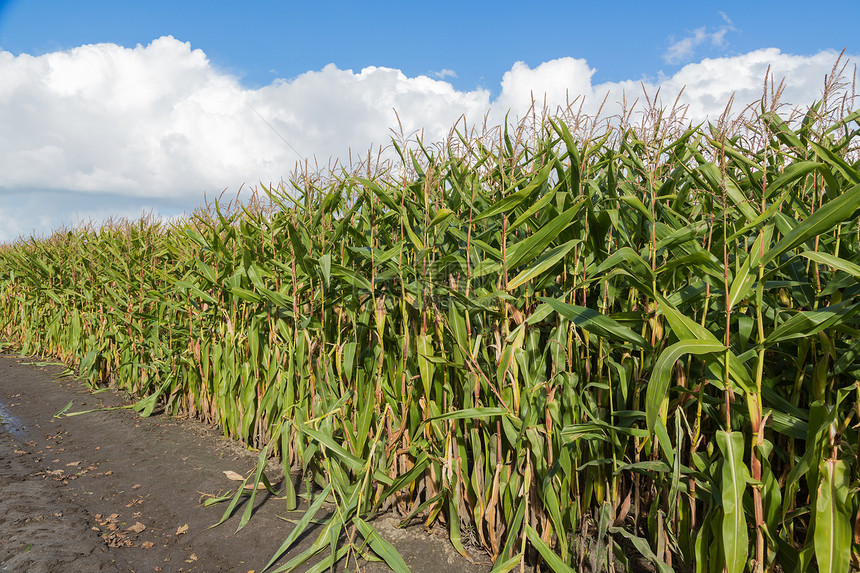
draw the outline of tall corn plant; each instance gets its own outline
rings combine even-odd
[[[91,385],[110,384],[138,397],[140,413],[186,412],[219,425],[225,434],[261,449],[260,467],[249,479],[271,487],[262,471],[268,455],[280,455],[286,472],[301,471],[314,502],[268,565],[288,549],[326,500],[338,507],[311,548],[277,570],[290,570],[321,553],[324,566],[371,548],[397,570],[406,567],[364,518],[384,509],[447,527],[451,541],[464,555],[469,544],[485,548],[501,572],[539,560],[554,570],[610,570],[638,553],[662,571],[847,570],[856,556],[857,509],[858,313],[860,175],[856,140],[858,112],[834,114],[824,102],[788,122],[767,104],[743,125],[683,127],[672,114],[654,109],[642,125],[597,128],[580,118],[556,117],[474,139],[458,132],[437,148],[398,146],[402,169],[302,176],[246,204],[216,205],[170,227],[147,219],[59,233],[47,240],[19,241],[0,250],[0,315],[3,334],[27,352],[53,354],[74,365]],[[229,518],[245,489],[239,487],[221,522]],[[284,492],[293,507],[298,495],[287,479]]]

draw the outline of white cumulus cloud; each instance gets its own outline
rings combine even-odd
[[[349,153],[366,154],[369,145],[387,146],[394,130],[421,134],[427,143],[442,139],[462,115],[470,125],[480,125],[486,116],[491,124],[523,117],[532,105],[551,110],[577,99],[585,112],[594,114],[607,96],[603,114],[617,113],[625,96],[628,102],[641,97],[642,85],[652,95],[659,91],[668,106],[683,87],[690,122],[719,116],[732,92],[743,104],[759,99],[767,66],[775,77],[787,77],[786,102],[804,106],[821,97],[822,82],[838,56],[830,50],[810,56],[796,56],[771,49],[687,64],[672,76],[644,82],[637,80],[593,84],[594,69],[584,59],[560,58],[532,67],[517,61],[501,79],[501,90],[495,99],[486,89],[458,90],[443,79],[451,74],[409,77],[396,68],[370,67],[354,72],[331,65],[256,89],[245,88],[236,78],[215,69],[202,51],[171,37],[162,37],[145,46],[91,45],[38,56],[0,52],[0,123],[5,131],[0,141],[0,243],[34,232],[45,234],[64,224],[119,215],[135,216],[145,209],[169,215],[191,210],[224,190],[234,194],[240,187],[279,181],[288,176],[298,160],[328,164],[330,156],[346,162]]]

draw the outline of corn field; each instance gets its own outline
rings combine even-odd
[[[280,456],[286,471],[301,474],[311,506],[268,565],[289,549],[325,501],[338,504],[313,546],[276,571],[298,568],[316,554],[315,572],[368,547],[398,572],[406,566],[366,519],[381,511],[394,510],[407,522],[443,525],[460,553],[469,545],[485,548],[499,573],[529,567],[552,571],[845,572],[860,566],[860,449],[860,203],[859,112],[822,101],[789,119],[765,99],[742,123],[683,127],[655,110],[637,127],[626,122],[590,129],[561,116],[475,140],[459,133],[436,147],[399,148],[402,163],[376,172],[297,177],[288,185],[262,188],[264,200],[243,205],[216,204],[183,221],[165,224],[147,218],[73,230],[0,247],[0,335],[26,353],[58,356],[93,386],[111,385],[135,396],[142,416],[159,409],[217,424],[224,434],[261,450],[259,468],[245,480],[272,487],[262,469],[270,456]],[[287,478],[280,493],[294,509],[302,488]],[[222,522],[233,515],[242,487],[229,500]]]

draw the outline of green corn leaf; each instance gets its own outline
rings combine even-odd
[[[860,280],[860,265],[851,262],[846,260],[823,252],[810,251],[801,252],[800,255],[813,261],[827,265],[835,269],[843,271],[854,277],[856,279]]]
[[[717,338],[707,329],[680,312],[665,299],[658,296],[660,307],[676,336],[680,339],[696,339],[708,342],[719,344]],[[755,386],[746,368],[734,353],[728,351],[730,380],[737,384],[744,392],[755,392]],[[725,353],[718,353],[710,360],[705,356],[710,365],[714,365],[718,380],[723,370],[725,359]]]
[[[426,452],[421,452],[413,467],[403,474],[394,479],[391,484],[387,486],[376,505],[374,510],[394,493],[416,482],[422,475],[431,462]]]
[[[614,268],[618,266],[622,263],[627,263],[624,268],[633,274],[641,281],[645,284],[649,284],[653,279],[653,274],[650,267],[637,252],[628,247],[622,247],[613,253],[601,263],[596,272],[600,273],[610,268]]]
[[[653,218],[651,213],[641,200],[637,196],[633,195],[622,195],[619,199],[642,214],[647,220],[653,222]]]
[[[297,495],[294,487],[289,458],[289,451],[290,451],[292,420],[286,420],[281,428],[280,435],[282,467],[284,478],[284,497],[286,502],[287,510],[291,511],[295,510],[298,505]]]
[[[772,248],[766,252],[762,259],[762,264],[766,265],[784,253],[813,238],[829,231],[844,221],[852,219],[860,206],[860,183],[847,190],[835,199],[826,203],[794,228],[787,234]]]
[[[262,570],[266,572],[282,555],[288,551],[296,541],[312,522],[315,515],[323,505],[332,491],[333,487],[330,483],[316,498],[306,511],[282,544],[276,551]],[[292,560],[284,567],[280,568],[275,571],[287,571],[299,565],[316,553],[322,550],[327,543],[327,532],[329,528],[329,522],[324,530],[319,536],[314,544],[307,550]]]
[[[761,258],[761,254],[765,249],[765,245],[769,246],[773,229],[773,225],[768,225],[760,234],[750,249],[749,253],[742,264],[731,285],[729,299],[727,304],[730,309],[734,307],[739,301],[745,300],[751,289],[756,277],[755,272]]]
[[[841,460],[825,459],[820,463],[819,472],[821,479],[816,496],[814,542],[816,559],[820,573],[848,573],[850,569],[852,546],[852,505],[849,501],[850,471],[847,463]]]
[[[251,483],[251,487],[250,498],[247,503],[241,519],[236,531],[237,532],[246,526],[250,519],[254,509],[254,502],[258,489],[258,484],[262,483],[271,495],[277,495],[267,477],[265,476],[264,471],[268,462],[268,453],[271,442],[260,451],[254,477]]]
[[[575,239],[548,251],[533,263],[534,264],[520,273],[507,284],[507,290],[512,290],[532,279],[542,274],[553,267],[569,253],[575,245],[582,241],[579,239]]]
[[[474,217],[473,222],[477,222],[504,213],[508,213],[538,190],[544,184],[553,166],[548,163],[530,182],[525,188],[514,193],[510,193],[489,207],[478,215]]]
[[[390,194],[374,181],[359,177],[355,177],[354,180],[373,192],[380,201],[393,211],[399,213],[400,211],[400,205],[395,201],[393,199]]]
[[[722,455],[720,487],[723,514],[722,525],[722,543],[728,573],[741,573],[745,570],[749,546],[749,539],[743,505],[744,492],[748,478],[748,471],[743,461],[744,439],[742,432],[730,432],[720,430],[716,431],[716,440]]]
[[[775,112],[766,112],[761,115],[761,119],[767,122],[769,129],[773,131],[782,142],[792,147],[797,151],[803,151],[805,147],[802,142],[784,120]]]
[[[394,547],[389,542],[382,538],[375,528],[357,516],[354,516],[352,521],[375,553],[384,560],[387,565],[396,573],[409,573],[410,570],[403,559]]]
[[[665,408],[668,398],[667,393],[676,362],[681,357],[687,354],[701,355],[706,354],[717,354],[725,351],[725,346],[715,341],[710,341],[690,339],[686,339],[672,345],[661,353],[654,367],[648,385],[646,393],[646,423],[650,432],[654,431],[656,420],[663,410],[663,421],[665,425]]]
[[[540,212],[549,205],[554,198],[559,187],[557,186],[543,196],[524,212],[512,223],[508,227],[508,233],[510,233],[528,221],[531,217]]]
[[[324,446],[351,469],[356,471],[361,469],[364,465],[364,461],[354,456],[343,447],[335,442],[331,435],[302,425],[297,425],[298,430],[320,444]]]
[[[54,418],[59,418],[63,416],[73,405],[73,401],[70,401],[60,410],[54,415]]]
[[[555,573],[577,573],[569,566],[543,542],[538,534],[530,525],[526,524],[525,528],[528,539],[538,551],[549,567]]]
[[[581,328],[600,336],[624,341],[645,349],[650,346],[645,339],[635,332],[612,319],[592,309],[566,303],[553,298],[539,297],[539,299],[552,307],[555,311]]]
[[[620,527],[610,527],[608,532],[620,535],[630,541],[635,548],[662,573],[674,573],[674,570],[670,567],[652,551],[648,541],[631,533]]]
[[[521,535],[525,512],[526,502],[526,498],[522,497],[519,501],[516,508],[508,517],[507,523],[510,523],[509,532],[503,548],[500,554],[500,559],[506,559],[505,563],[510,562],[506,558],[511,555],[516,539]],[[500,566],[498,560],[496,565],[493,569],[493,573],[498,573],[495,568]]]
[[[457,501],[454,493],[447,496],[447,511],[449,535],[449,539],[452,545],[465,559],[470,559],[462,543],[460,521]]]
[[[809,141],[810,146],[821,160],[831,166],[835,167],[838,172],[847,180],[855,184],[860,183],[860,175],[856,168],[852,168],[845,160],[837,155],[833,150],[812,141]]]
[[[772,182],[768,184],[767,189],[768,197],[780,190],[783,187],[789,185],[794,182],[805,177],[810,173],[818,168],[822,167],[822,164],[814,161],[798,161],[788,165],[780,176]]]
[[[437,225],[442,223],[450,218],[454,213],[449,209],[443,208],[439,209],[433,218],[428,225],[428,228],[431,228]]]
[[[848,300],[814,311],[800,311],[772,331],[762,343],[766,348],[791,339],[808,337],[813,335],[851,317],[860,310],[860,303],[850,304],[852,300]]]
[[[516,567],[522,565],[524,561],[524,555],[518,554],[506,560],[498,559],[490,573],[507,573],[511,571]]]
[[[330,271],[333,275],[358,288],[373,291],[372,286],[370,282],[367,278],[352,270],[336,263],[330,263]]]
[[[174,282],[175,288],[185,289],[189,291],[198,298],[210,304],[217,304],[218,300],[202,290],[197,286],[187,281],[180,281],[182,280]]]
[[[459,305],[455,304],[451,304],[448,313],[448,325],[453,335],[453,341],[456,345],[455,356],[460,356],[460,363],[463,359],[462,353],[469,354],[469,338],[466,326],[465,318]]]
[[[247,289],[236,286],[231,288],[231,293],[238,298],[245,301],[253,303],[258,303],[261,299],[259,295],[255,292]]]
[[[720,197],[723,193],[723,183],[725,186],[725,192],[728,198],[745,218],[747,222],[756,219],[757,214],[750,204],[746,195],[739,187],[736,181],[729,176],[724,176],[717,165],[709,162],[700,166],[697,171],[702,174],[709,185],[712,192]]]
[[[545,248],[558,238],[558,237],[571,222],[585,203],[580,201],[544,225],[534,234],[512,245],[507,248],[506,259],[507,268],[512,271],[521,265],[528,264],[543,252]]]
[[[418,358],[420,374],[424,390],[425,399],[430,399],[433,379],[435,369],[433,364],[429,358],[434,356],[432,337],[429,335],[419,335],[416,341],[418,353]]]

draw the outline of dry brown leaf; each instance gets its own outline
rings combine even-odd
[[[129,547],[133,546],[133,542],[130,540],[125,538],[123,534],[113,533],[108,534],[103,534],[102,537],[107,544],[111,547]]]
[[[191,563],[198,560],[196,553],[192,553],[189,557],[190,558],[185,561],[187,563]]]
[[[154,543],[149,541],[146,541],[141,544],[142,549],[143,548],[148,549],[153,547],[154,545]]]
[[[133,525],[127,528],[128,531],[131,531],[136,533],[140,533],[146,529],[145,525],[138,521]]]
[[[261,490],[266,488],[266,487],[262,482],[258,482],[256,488],[256,489]],[[252,484],[246,484],[244,487],[245,490],[252,490],[254,489],[254,485]]]
[[[177,528],[176,535],[178,536],[183,534],[187,532],[189,528],[189,524],[186,524],[181,526]]]
[[[223,471],[223,472],[228,479],[235,481],[244,481],[245,478],[240,475],[237,473],[230,470],[225,470],[227,471]]]
[[[629,512],[631,505],[631,497],[632,489],[628,491],[628,492],[625,498],[617,512],[617,515],[613,523],[613,526],[618,526],[623,523],[627,516]]]

